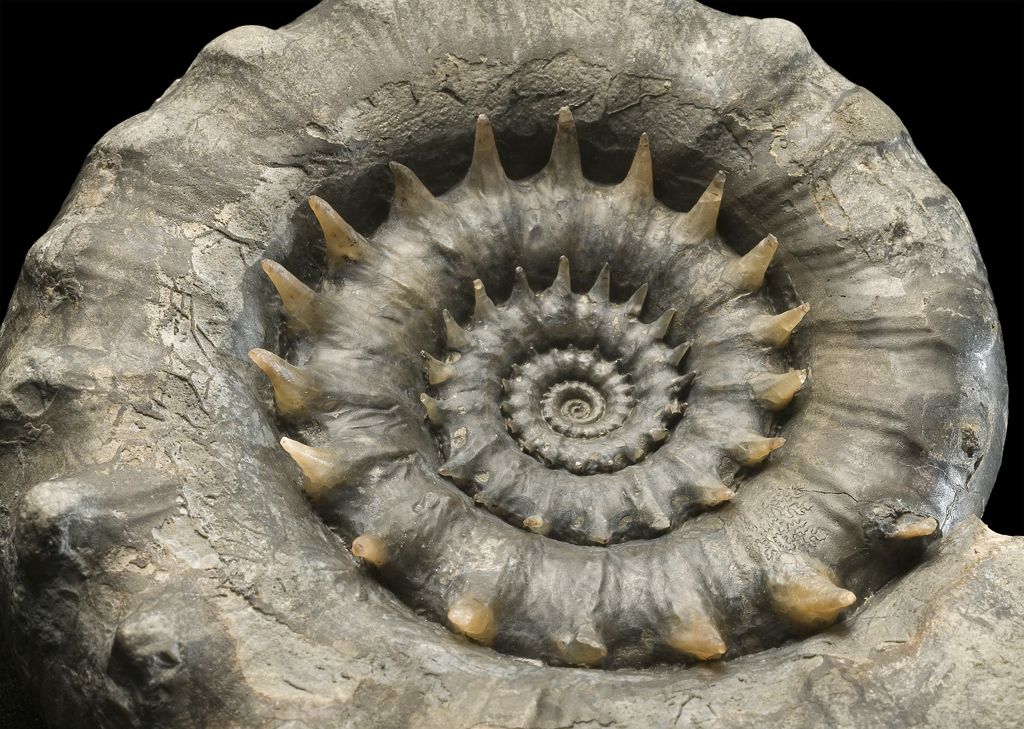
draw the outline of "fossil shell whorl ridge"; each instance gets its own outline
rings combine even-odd
[[[1021,548],[975,524],[997,473],[1006,419],[1005,367],[996,313],[967,218],[884,103],[828,68],[791,23],[730,17],[691,2],[522,2],[494,4],[329,0],[281,31],[242,27],[213,42],[152,110],[122,124],[97,145],[55,225],[31,251],[0,340],[0,627],[55,726],[648,727],[719,724],[736,727],[933,724],[953,705],[1009,716],[1022,603],[1010,588]]]
[[[669,659],[705,660],[720,657],[749,632],[768,645],[782,633],[827,627],[857,600],[817,555],[787,552],[768,562],[746,559],[741,579],[723,585],[708,577],[717,569],[694,544],[724,537],[742,542],[739,526],[699,516],[729,503],[742,510],[745,473],[764,467],[783,444],[779,418],[806,387],[809,374],[785,356],[790,335],[809,310],[807,302],[780,312],[761,288],[779,243],[770,234],[741,257],[727,248],[715,232],[725,177],[719,173],[689,212],[674,212],[654,199],[651,147],[643,135],[626,178],[619,185],[597,185],[582,177],[575,126],[568,108],[560,110],[550,161],[539,174],[516,182],[505,177],[488,119],[479,117],[471,169],[462,183],[436,199],[408,168],[394,164],[395,197],[391,216],[371,238],[363,238],[319,197],[309,202],[323,230],[332,274],[317,293],[271,262],[263,264],[296,331],[313,342],[308,360],[299,368],[258,349],[250,355],[272,381],[282,416],[320,421],[316,446],[281,441],[305,473],[307,491],[326,520],[342,528],[357,554],[404,600],[473,639],[506,651],[571,665],[620,666]],[[611,286],[618,275],[650,279],[621,301]],[[535,576],[547,572],[542,584],[574,584],[567,594],[531,589]],[[554,278],[536,288],[529,272],[556,266]],[[581,288],[563,251],[570,251],[584,272]],[[912,541],[933,536],[934,528],[903,532]],[[480,276],[508,294],[493,300]],[[736,604],[757,606],[760,616],[734,610]]]

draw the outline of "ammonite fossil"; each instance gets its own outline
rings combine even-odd
[[[309,202],[324,231],[329,275],[318,294],[271,260],[263,264],[296,328],[308,333],[309,352],[300,368],[261,348],[250,355],[273,383],[277,408],[288,419],[313,422],[315,447],[284,437],[281,443],[304,471],[307,491],[328,522],[338,525],[354,551],[407,601],[470,637],[514,652],[575,665],[635,665],[671,652],[703,660],[726,654],[722,630],[744,651],[779,639],[783,622],[799,629],[828,625],[856,600],[815,553],[741,546],[729,561],[739,580],[715,578],[715,547],[758,534],[736,493],[752,474],[784,470],[785,458],[762,469],[770,455],[785,443],[774,413],[787,410],[809,375],[784,357],[792,332],[808,312],[807,302],[779,312],[761,287],[779,243],[770,235],[739,257],[715,233],[726,175],[719,172],[688,213],[673,212],[654,199],[651,145],[643,135],[626,179],[616,185],[598,185],[584,179],[571,111],[562,107],[549,163],[536,175],[514,182],[505,175],[487,117],[478,119],[472,163],[463,182],[436,198],[409,169],[394,163],[395,201],[391,216],[368,241],[317,196]],[[861,544],[865,528],[880,530],[881,546],[869,558],[891,563],[906,551],[900,542],[932,536],[939,523],[899,488],[867,505],[848,500],[844,524]],[[569,260],[577,260],[576,275],[588,284],[574,292]],[[479,275],[504,296],[496,304]],[[551,283],[534,285],[557,267]],[[730,501],[736,508],[704,513]]]
[[[880,101],[824,66],[791,24],[726,17],[696,4],[586,5],[586,23],[560,2],[464,9],[473,34],[432,22],[440,8],[327,2],[279,32],[243,27],[212,43],[152,110],[112,132],[97,146],[61,218],[33,251],[4,337],[5,545],[1,565],[14,653],[39,690],[55,694],[49,717],[67,726],[577,726],[762,725],[784,706],[794,726],[875,718],[915,689],[890,686],[871,708],[833,715],[795,700],[812,682],[853,681],[865,692],[888,682],[920,614],[907,605],[925,580],[958,594],[968,588],[940,570],[1000,549],[954,525],[981,511],[998,467],[1005,424],[1005,369],[996,314],[968,225],[955,199],[925,166],[898,120]],[[204,184],[184,184],[183,144]],[[628,41],[612,49],[605,36],[617,24]],[[918,647],[922,667],[945,659]],[[970,660],[990,660],[986,642]]]

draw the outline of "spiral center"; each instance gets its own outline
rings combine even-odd
[[[593,437],[593,433],[586,429],[580,427],[600,421],[606,413],[606,398],[596,387],[576,379],[555,384],[544,395],[542,401],[542,414],[545,420],[554,431],[572,437]]]
[[[579,475],[615,471],[643,459],[656,443],[649,435],[650,427],[646,418],[634,416],[638,406],[630,373],[619,370],[620,360],[610,360],[598,349],[584,350],[570,346],[533,354],[529,360],[513,368],[511,378],[506,381],[506,399],[502,406],[508,428],[523,450],[552,468],[564,469]],[[660,426],[665,422],[656,414],[653,425]]]
[[[585,400],[579,399],[572,399],[564,403],[561,410],[563,415],[578,422],[588,422],[591,418],[591,404]]]
[[[436,390],[420,395],[428,421],[436,428],[440,465],[437,473],[468,493],[479,506],[527,530],[578,543],[601,544],[660,533],[672,525],[666,511],[674,495],[643,496],[655,475],[680,471],[679,459],[653,457],[665,446],[677,451],[685,445],[682,436],[674,437],[683,417],[691,374],[678,369],[690,346],[685,340],[672,346],[664,342],[674,309],[647,323],[638,317],[648,286],[641,286],[627,301],[619,303],[609,298],[610,274],[606,266],[587,295],[575,293],[570,286],[568,260],[563,256],[553,285],[536,293],[520,268],[510,298],[498,305],[487,296],[480,281],[474,282],[475,309],[472,320],[463,327],[445,310],[441,315],[448,350],[439,357],[424,352],[424,380]],[[612,475],[638,466],[632,474]]]

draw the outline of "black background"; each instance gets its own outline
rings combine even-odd
[[[1008,343],[1019,340],[1017,309],[1008,300],[1011,272],[1010,251],[1024,245],[1021,209],[1024,202],[1024,4],[1017,2],[913,2],[817,1],[795,2],[710,0],[706,4],[731,14],[785,18],[800,26],[817,52],[842,75],[874,92],[900,116],[928,163],[959,198],[973,226],[987,267]],[[0,0],[0,305],[5,309],[27,248],[49,227],[92,145],[111,127],[150,106],[187,67],[206,42],[236,26],[250,24],[279,27],[314,5],[310,2],[61,2]],[[1024,497],[1013,459],[1021,444],[1011,421],[1006,460],[984,518],[996,532],[1024,535]],[[1017,392],[1011,378],[1011,412],[1019,412]],[[17,718],[5,712],[0,700],[0,725]],[[0,676],[0,695],[8,688]]]

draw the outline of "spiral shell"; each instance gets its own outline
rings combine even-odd
[[[305,474],[305,487],[320,513],[351,541],[351,549],[402,599],[460,633],[504,651],[570,665],[616,667],[672,658],[706,660],[744,651],[744,633],[782,623],[796,631],[827,627],[857,600],[814,554],[787,551],[769,560],[735,559],[742,578],[724,589],[706,577],[718,567],[694,545],[722,539],[738,542],[750,473],[785,465],[780,430],[798,392],[810,396],[807,370],[794,367],[789,338],[810,309],[806,301],[780,312],[764,282],[779,243],[770,233],[741,257],[728,248],[715,230],[726,176],[719,172],[689,212],[676,212],[656,201],[650,142],[643,134],[626,178],[616,185],[595,184],[582,175],[576,129],[569,108],[562,108],[549,161],[535,176],[510,181],[501,164],[489,120],[478,118],[472,164],[463,181],[437,198],[404,165],[391,164],[396,189],[390,217],[366,239],[317,196],[309,203],[323,230],[330,275],[314,291],[270,260],[263,264],[309,357],[298,367],[259,348],[249,355],[273,383],[278,412],[292,420],[316,422],[316,446],[285,438],[281,443]],[[887,537],[920,542],[938,532],[932,516],[899,511],[909,527]],[[505,295],[493,301],[482,278]],[[554,266],[554,278],[533,289]],[[727,503],[735,517],[723,523]]]

